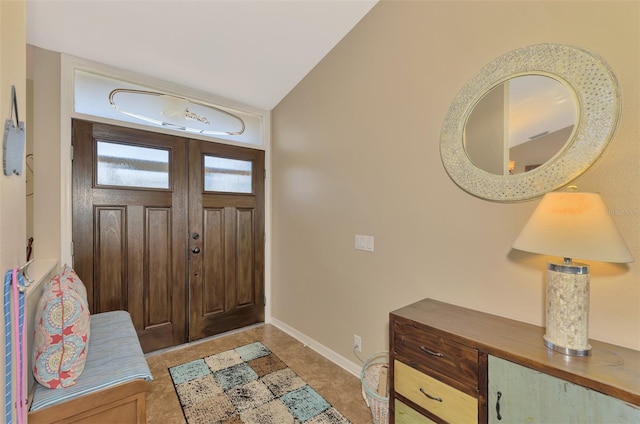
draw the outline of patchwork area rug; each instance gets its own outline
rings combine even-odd
[[[300,423],[317,424],[352,424],[348,420],[265,346],[261,342],[257,342],[169,368],[170,373],[186,419],[189,424],[211,423],[246,424],[296,424]]]

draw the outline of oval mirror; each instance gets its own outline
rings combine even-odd
[[[480,169],[496,175],[512,175],[530,171],[547,162],[562,150],[570,139],[577,119],[577,107],[574,93],[568,87],[557,80],[548,76],[531,74],[520,76],[507,80],[487,92],[473,108],[465,124],[463,138],[464,148],[471,162]]]
[[[532,199],[567,185],[590,167],[601,155],[609,141],[617,123],[619,108],[619,98],[617,82],[608,66],[594,54],[574,47],[554,44],[542,44],[519,49],[501,56],[486,66],[464,86],[452,103],[442,128],[440,145],[443,164],[451,179],[467,192],[487,200],[502,202],[512,202]]]

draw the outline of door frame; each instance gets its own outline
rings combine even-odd
[[[74,112],[74,70],[82,70],[146,85],[166,92],[184,96],[215,104],[222,104],[262,116],[262,145],[253,145],[220,139],[215,142],[265,151],[264,211],[265,227],[264,273],[265,311],[265,323],[271,323],[271,254],[272,250],[271,235],[272,194],[271,182],[272,178],[271,167],[271,111],[249,106],[236,101],[224,98],[151,77],[63,54],[60,54],[60,151],[60,235],[59,244],[60,264],[73,262],[72,225],[72,150],[71,146],[72,130],[71,122],[74,118],[167,134],[203,140],[211,140],[210,138],[200,137],[196,134],[137,125],[126,122],[96,117]]]

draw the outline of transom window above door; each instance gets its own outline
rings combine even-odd
[[[189,98],[180,94],[172,93],[77,69],[74,72],[74,108],[77,113],[169,130],[189,133],[190,137],[196,134],[199,138],[222,139],[255,146],[263,146],[263,117],[258,114],[222,105]]]

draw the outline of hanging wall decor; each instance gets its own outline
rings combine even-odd
[[[5,122],[3,140],[3,166],[4,174],[8,176],[13,174],[20,175],[22,171],[22,161],[25,143],[25,126],[24,122],[19,121],[17,98],[15,90],[15,86],[12,86],[11,93],[11,115]],[[15,122],[13,117],[15,111]]]

